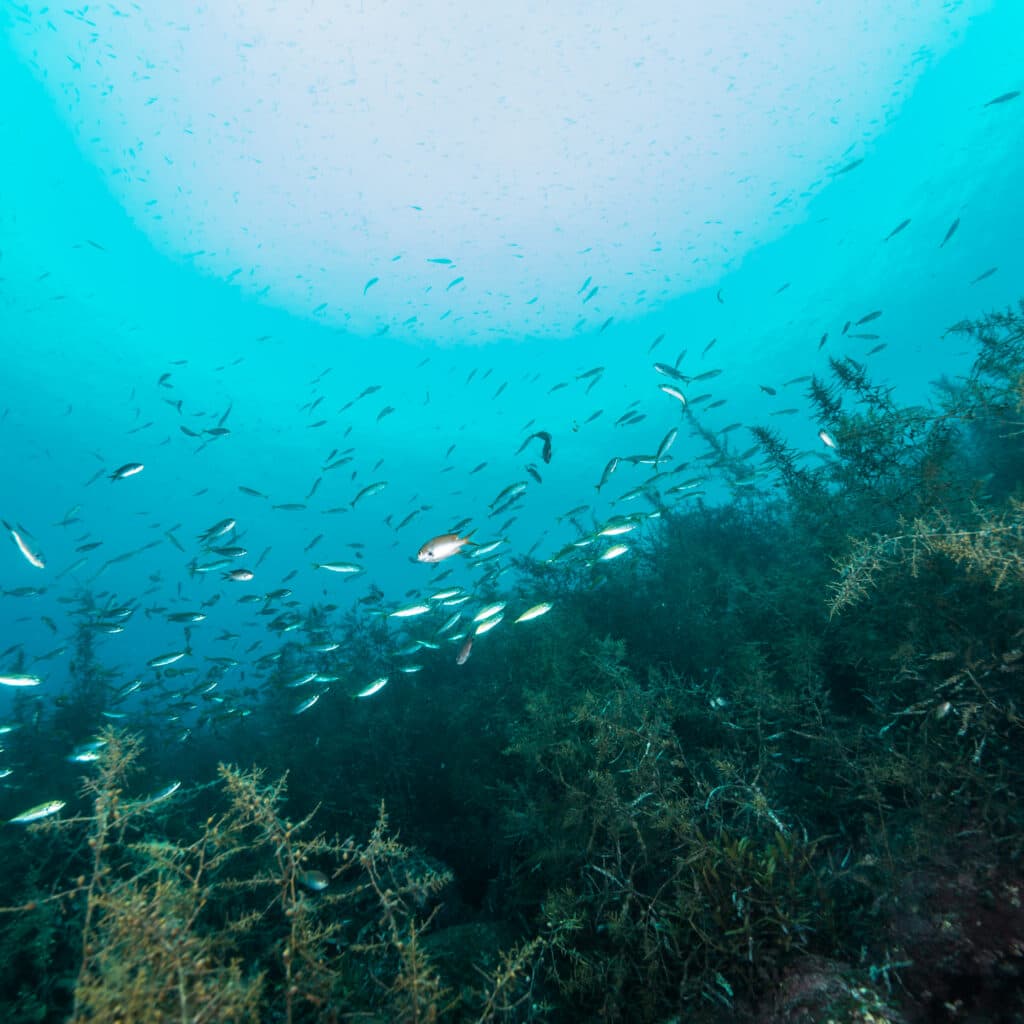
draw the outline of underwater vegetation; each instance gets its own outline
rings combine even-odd
[[[757,1021],[1013,1021],[1024,1015],[1023,741],[1019,703],[1024,661],[1024,306],[951,328],[977,355],[964,379],[938,381],[927,405],[905,407],[856,360],[836,358],[807,388],[828,445],[809,456],[768,426],[753,429],[756,450],[740,455],[686,407],[683,424],[707,443],[706,466],[730,487],[731,501],[664,506],[616,569],[581,559],[518,562],[518,600],[542,592],[553,607],[542,621],[492,633],[467,662],[425,658],[422,672],[363,701],[324,692],[315,717],[293,713],[302,651],[329,623],[342,648],[319,653],[318,673],[387,669],[392,625],[364,610],[307,609],[251,696],[251,714],[210,721],[179,743],[180,724],[150,695],[128,729],[103,719],[122,683],[91,645],[95,609],[82,594],[74,666],[58,706],[19,692],[4,748],[22,789],[4,796],[5,818],[76,787],[60,813],[2,828],[0,991],[5,1021]],[[68,763],[71,747],[96,756]]]

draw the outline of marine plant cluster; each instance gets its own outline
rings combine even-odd
[[[732,498],[663,508],[614,574],[591,562],[519,561],[522,595],[545,594],[553,607],[541,628],[494,632],[466,664],[435,658],[416,676],[365,701],[324,696],[315,716],[291,714],[297,652],[336,612],[307,608],[302,632],[284,637],[274,669],[254,687],[252,715],[219,719],[213,710],[182,746],[175,717],[151,697],[129,727],[103,726],[102,711],[119,679],[98,661],[84,611],[73,670],[61,707],[22,698],[5,745],[26,793],[77,780],[81,796],[60,815],[0,832],[4,874],[0,992],[6,1021],[759,1021],[1012,1021],[1024,1014],[1024,956],[1021,673],[1024,666],[1024,305],[952,328],[977,354],[965,378],[937,382],[929,403],[907,407],[859,361],[838,358],[806,385],[829,447],[809,455],[766,426],[752,429],[757,450],[739,455],[688,409],[682,414]],[[324,675],[381,663],[392,646],[387,622],[356,606],[331,626],[343,647],[319,655]],[[65,752],[90,727],[99,736],[93,765],[67,764]],[[173,793],[154,787],[170,776],[182,783]]]

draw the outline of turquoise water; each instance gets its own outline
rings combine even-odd
[[[350,698],[384,675],[394,744],[425,685],[452,685],[445,700],[472,706],[453,663],[484,604],[507,602],[502,623],[473,639],[473,661],[509,629],[535,631],[500,662],[586,641],[559,614],[558,598],[625,586],[634,598],[592,631],[592,640],[645,618],[640,552],[657,562],[660,525],[695,508],[745,508],[785,497],[748,428],[768,425],[812,467],[835,465],[848,442],[807,398],[806,377],[829,377],[829,358],[852,357],[903,406],[929,402],[938,378],[962,379],[978,353],[950,326],[1017,304],[1024,272],[1020,170],[1024,163],[1024,6],[1003,2],[754,5],[736,1],[707,12],[654,4],[632,13],[607,5],[494,11],[455,4],[289,10],[256,4],[225,10],[6,5],[0,13],[0,127],[7,145],[0,169],[0,265],[4,554],[0,558],[0,672],[38,677],[38,686],[2,688],[0,715],[45,729],[68,696],[86,633],[112,688],[76,734],[39,747],[86,743],[105,721],[142,731],[163,762],[152,783],[209,779],[217,759],[245,763],[253,742],[284,769],[298,728],[307,754],[345,730]],[[47,799],[78,800],[78,775],[53,775],[42,752],[0,782],[5,819]],[[308,665],[324,676],[290,702],[321,694],[299,719],[265,687],[283,659],[300,675]],[[412,741],[402,772],[429,773],[446,792],[433,822],[440,832],[459,785]],[[457,528],[476,543],[434,566],[416,560],[422,545]],[[834,528],[831,543],[893,529],[892,507]],[[371,655],[350,650],[345,616],[355,611],[380,632]],[[339,804],[339,779],[321,768],[302,784],[310,803]],[[229,738],[189,688],[212,682],[225,694]],[[395,782],[379,761],[365,779],[365,810]],[[680,667],[672,651],[627,638],[642,662]],[[400,672],[403,650],[420,638],[421,674]],[[709,434],[743,463],[707,460]],[[620,516],[630,516],[631,535],[593,537]],[[341,653],[289,649],[301,635],[305,644],[338,642]],[[512,621],[540,602],[554,608],[531,624]],[[468,603],[445,605],[431,595],[456,587]],[[225,519],[237,524],[209,544],[200,535]],[[790,616],[793,635],[831,627]],[[186,652],[174,670],[149,663],[170,652]],[[310,608],[327,606],[325,625],[309,630]],[[192,609],[207,617],[191,626],[169,618]],[[359,573],[316,568],[330,561],[359,566]],[[109,477],[129,462],[145,467],[121,480]],[[424,616],[393,613],[425,603]]]

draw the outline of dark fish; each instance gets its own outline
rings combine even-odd
[[[379,281],[379,277],[374,277],[369,279],[365,285],[363,291],[364,296],[370,288]]]
[[[538,431],[528,436],[515,454],[519,455],[534,438],[539,438],[543,441],[542,458],[545,463],[550,463],[552,455],[552,437],[550,433],[545,431]]]
[[[877,319],[882,315],[882,311],[876,310],[862,317],[857,321],[855,322],[854,326],[860,326]]]
[[[985,103],[983,107],[988,107],[1008,102],[1020,96],[1021,92],[1016,90],[1010,92],[1004,93]]]
[[[598,286],[594,286],[588,293],[582,301],[585,304],[597,294],[599,289]]]
[[[952,237],[955,233],[960,223],[960,219],[956,218],[948,230],[943,240],[940,244],[939,248],[942,248]]]
[[[901,232],[911,223],[911,219],[907,218],[895,227],[884,239],[886,242]]]
[[[972,284],[976,284],[995,274],[998,270],[998,267],[991,267],[969,283]]]
[[[775,396],[777,393],[775,388],[769,386],[763,385],[759,385],[760,390],[771,396]]]
[[[828,336],[828,332],[824,332],[819,342],[818,347],[819,351],[823,347],[827,340]]]
[[[863,163],[863,158],[858,158],[847,164],[836,172],[834,176],[838,176],[846,173],[854,169]]]

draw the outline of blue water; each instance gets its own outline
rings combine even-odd
[[[411,5],[86,6],[68,9],[8,1],[0,10],[0,459],[0,675],[38,676],[36,687],[0,686],[0,721],[56,722],[84,634],[113,686],[142,681],[130,700],[109,694],[111,721],[177,737],[159,756],[190,783],[197,737],[209,758],[246,759],[249,740],[225,749],[202,704],[173,691],[216,680],[230,713],[257,714],[259,742],[297,772],[307,804],[328,800],[348,829],[345,779],[320,785],[319,744],[346,751],[345,728],[363,760],[376,706],[387,707],[359,795],[364,810],[405,771],[457,808],[463,792],[447,764],[478,773],[471,742],[485,735],[482,758],[523,737],[516,692],[494,733],[472,689],[456,694],[472,728],[445,752],[404,740],[406,694],[438,713],[419,677],[455,690],[454,657],[483,605],[508,601],[503,623],[474,639],[474,659],[528,607],[576,587],[577,618],[539,617],[514,657],[533,687],[557,659],[586,664],[618,617],[643,637],[644,607],[600,608],[583,643],[583,597],[626,572],[671,512],[699,507],[767,508],[783,491],[755,452],[749,428],[768,425],[811,466],[843,457],[844,436],[825,435],[805,392],[809,375],[829,376],[829,358],[853,357],[903,405],[927,402],[936,379],[962,377],[977,354],[950,326],[1016,305],[1024,289],[1024,5],[1007,0],[651,4],[640,10],[581,3],[518,7],[429,2]],[[332,675],[293,696],[326,698],[277,724],[261,701],[276,659],[314,606],[327,606]],[[816,622],[785,618],[790,634],[738,638],[732,652],[778,642],[780,674],[812,633],[840,705],[880,682],[855,678],[849,650],[874,650],[876,632],[827,634],[823,593]],[[77,798],[61,734],[0,782],[4,819],[41,800]],[[651,621],[670,624],[637,659],[652,676],[691,657],[670,644],[693,627],[670,600],[705,613],[686,581]],[[488,866],[475,871],[467,845],[475,912],[489,883],[533,877],[496,838]],[[621,542],[627,551],[607,563],[568,546],[624,514],[638,530],[592,543],[595,554]],[[456,528],[477,544],[437,565],[416,560],[421,545]],[[372,659],[348,653],[347,614],[386,630]],[[797,746],[773,798],[808,800]],[[456,586],[469,596],[459,627],[436,632],[455,609],[430,596]],[[843,857],[826,805],[820,802],[821,856]],[[392,703],[344,702],[385,673]],[[707,464],[707,438],[716,435],[743,472]],[[423,677],[398,671],[410,642],[422,638]],[[245,547],[220,570],[200,573],[218,544]],[[654,809],[651,793],[623,792],[624,807]],[[879,739],[881,696],[862,713]],[[200,537],[225,518],[237,524],[211,544]],[[538,893],[504,899],[540,915]],[[352,576],[316,567],[324,561],[360,564]],[[714,691],[721,665],[692,669]],[[189,627],[168,617],[195,609],[207,619]],[[476,686],[504,686],[487,661]],[[429,616],[394,617],[394,611],[426,602]],[[149,662],[182,651],[171,672]],[[893,527],[860,520],[861,537]],[[800,606],[801,582],[779,589]],[[851,509],[871,506],[851,483]],[[662,384],[684,391],[690,416]],[[705,713],[716,729],[727,702]],[[668,489],[690,479],[696,495]],[[129,462],[143,470],[111,480]],[[503,509],[511,484],[523,494]]]

